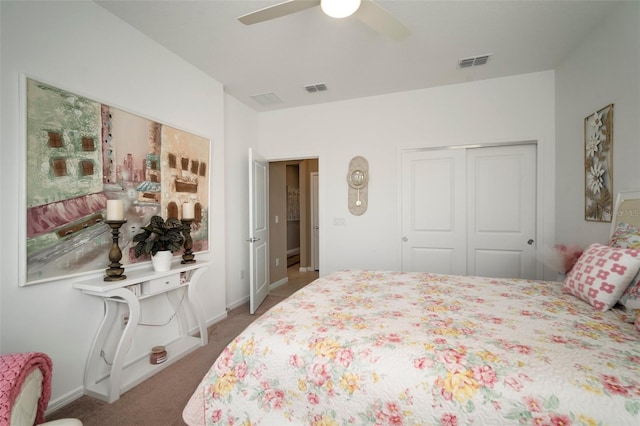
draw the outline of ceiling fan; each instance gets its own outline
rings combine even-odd
[[[372,0],[288,0],[239,17],[239,21],[246,25],[250,25],[281,17],[314,7],[320,6],[326,15],[336,18],[342,18],[353,15],[367,25],[376,31],[398,41],[402,40],[410,34],[409,30],[399,21]]]

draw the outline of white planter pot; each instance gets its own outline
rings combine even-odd
[[[173,252],[166,250],[168,251],[158,251],[152,258],[152,263],[154,270],[158,272],[162,272],[170,270],[173,256]]]

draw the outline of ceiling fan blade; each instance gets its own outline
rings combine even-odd
[[[363,0],[359,8],[354,15],[364,23],[376,31],[389,37],[397,41],[401,41],[410,35],[410,32],[402,23],[376,3],[370,0]]]
[[[292,14],[306,9],[320,5],[320,0],[290,0],[267,7],[239,17],[239,21],[246,25],[254,24]]]

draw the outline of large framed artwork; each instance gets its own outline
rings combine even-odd
[[[584,153],[585,167],[585,221],[611,222],[613,209],[613,111],[614,105],[610,104],[588,116],[584,120],[584,129],[585,149]]]
[[[26,112],[24,121],[26,138],[25,237],[22,264],[24,279],[20,279],[20,285],[36,284],[104,270],[109,264],[108,253],[112,243],[111,229],[105,224],[107,200],[118,199],[123,201],[125,223],[120,230],[119,245],[123,254],[121,262],[124,266],[149,260],[149,257],[134,257],[132,239],[154,216],[181,218],[181,206],[185,203],[193,204],[195,220],[192,225],[193,252],[204,252],[209,250],[209,211],[210,141],[205,138],[84,97],[24,76]]]

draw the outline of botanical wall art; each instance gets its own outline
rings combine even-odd
[[[133,254],[132,238],[154,215],[181,218],[180,206],[187,201],[194,205],[195,219],[192,225],[193,251],[207,251],[209,236],[209,184],[210,144],[208,139],[138,116],[31,79],[26,79],[26,210],[25,279],[20,284],[33,284],[104,269],[109,263],[108,252],[112,242],[110,228],[105,224],[107,199],[119,199],[124,201],[126,222],[120,230],[120,246],[123,254],[122,265],[150,260],[144,257],[136,258]]]
[[[584,125],[585,151],[584,157],[585,163],[585,220],[589,221],[608,222],[612,221],[613,201],[612,193],[613,185],[613,112],[614,106],[611,104],[584,118]]]

